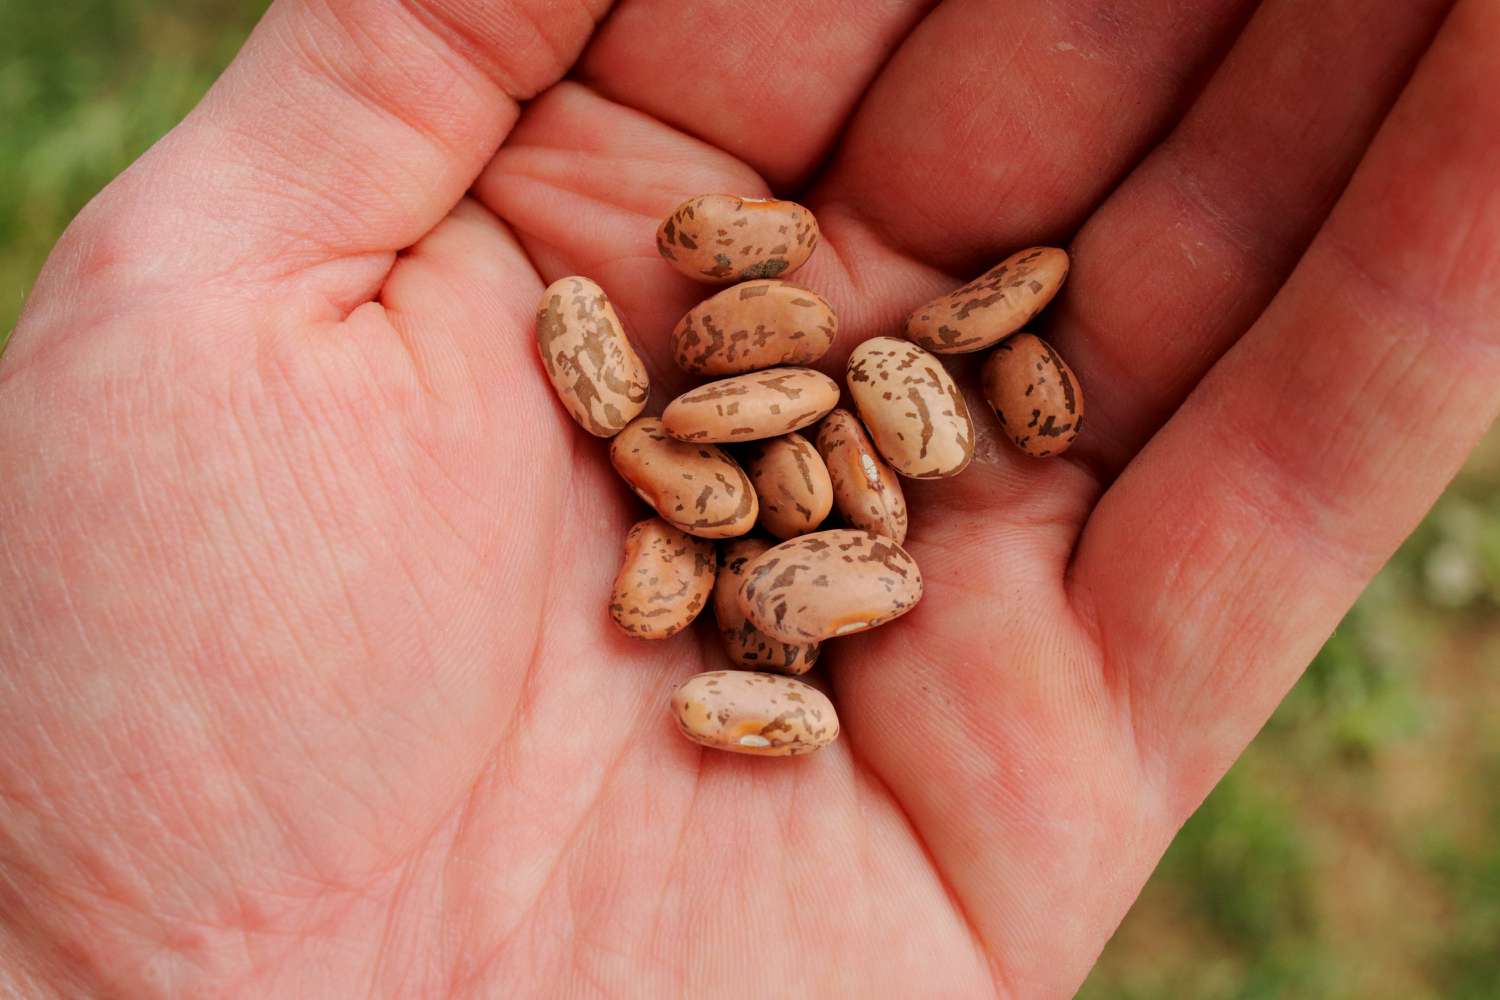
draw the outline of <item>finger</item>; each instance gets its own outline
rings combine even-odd
[[[1451,5],[1451,0],[1373,5],[1361,0],[1338,0],[1313,6],[1295,0],[1277,0],[1261,7],[1233,51],[1184,120],[1091,218],[1074,242],[1069,290],[1049,319],[1052,338],[1089,390],[1090,432],[1071,453],[1086,460],[1108,481],[1165,421],[1211,364],[1254,322],[1304,252]],[[1329,67],[1338,66],[1339,84],[1327,86]]]
[[[926,262],[964,274],[1026,243],[1058,240],[1070,234],[1179,109],[1253,3],[1249,0],[1203,0],[1185,16],[1182,4],[1146,1],[1125,5],[1099,0],[1068,4],[1036,0],[997,5],[976,0],[951,0],[928,17],[899,50],[861,105],[818,198],[849,205],[891,245]]]
[[[1191,808],[1258,728],[1365,583],[1426,510],[1497,412],[1500,371],[1500,120],[1500,6],[1481,0],[1456,7],[1322,232],[1269,312],[1221,362],[1107,494],[1086,529],[1074,569],[1074,594],[1095,615],[1119,698],[1130,707],[1145,756],[1177,796],[1178,815]]]
[[[818,0],[814,3],[759,6],[747,17],[742,6],[723,0],[686,4],[673,0],[627,0],[614,10],[580,63],[581,78],[603,96],[649,114],[742,160],[779,188],[791,187],[822,161],[849,112],[890,53],[934,0],[897,0],[873,4],[863,0]]]
[[[83,268],[105,266],[122,255],[148,256],[157,274],[283,279],[300,275],[337,306],[349,308],[374,294],[399,249],[416,241],[451,209],[501,141],[517,115],[517,99],[528,97],[561,76],[581,48],[606,2],[595,0],[565,7],[536,0],[408,0],[278,0],[199,108],[111,190],[87,235]]]

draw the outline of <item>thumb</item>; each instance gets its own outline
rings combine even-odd
[[[415,242],[451,210],[507,134],[518,114],[517,103],[558,80],[576,58],[609,0],[562,4],[542,0],[276,0],[228,70],[189,117],[103,193],[76,221],[37,288],[36,299],[44,299],[49,285],[122,273],[136,284],[165,280],[301,281],[314,293],[346,311],[377,292],[398,250]]]

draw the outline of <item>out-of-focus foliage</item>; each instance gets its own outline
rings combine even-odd
[[[1500,435],[1498,431],[1485,443],[1427,519],[1363,595],[1250,749],[1184,828],[1080,995],[1087,1000],[1308,998],[1312,1000],[1492,1000],[1500,996],[1500,498]]]
[[[1438,968],[1453,1000],[1493,1000],[1500,992],[1500,839],[1493,835],[1500,827],[1500,797],[1492,796],[1480,805],[1487,812],[1479,817],[1484,829],[1479,837],[1463,845],[1450,833],[1437,833],[1428,849],[1428,859],[1454,900],[1452,932],[1437,957]],[[1482,775],[1490,788],[1500,788],[1500,756],[1492,759]]]
[[[1260,1000],[1295,998],[1326,1000],[1479,1000],[1500,997],[1500,436],[1493,436],[1424,524],[1368,590],[1249,751],[1184,828],[1081,994],[1088,1000]],[[83,203],[190,109],[262,12],[266,0],[0,0],[0,339],[10,329],[47,250]]]

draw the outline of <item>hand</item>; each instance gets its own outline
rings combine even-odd
[[[1256,731],[1358,592],[1436,496],[1500,406],[1500,9],[1488,1],[1308,4],[1246,0],[802,5],[623,3],[599,29],[603,2],[281,0],[201,108],[86,210],[53,253],[0,371],[0,984],[20,993],[338,995],[1067,996],[1082,979],[1175,831]],[[625,530],[643,511],[551,395],[534,353],[530,319],[543,283],[572,272],[601,281],[652,363],[657,406],[684,384],[664,351],[669,324],[706,293],[655,257],[656,220],[695,192],[796,191],[821,219],[826,243],[797,279],[827,295],[844,321],[830,373],[861,338],[893,331],[908,309],[1026,244],[1070,240],[1076,270],[1045,328],[1086,387],[1090,426],[1069,458],[1032,462],[1008,448],[976,398],[977,461],[957,480],[907,485],[926,599],[900,624],[832,644],[825,658],[846,738],[811,759],[766,762],[704,752],[677,737],[664,707],[676,682],[722,663],[709,629],[655,645],[623,639],[603,610]]]

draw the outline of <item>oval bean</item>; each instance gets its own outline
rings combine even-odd
[[[721,194],[706,194],[685,201],[661,224],[656,235],[659,253],[685,275],[701,282],[720,284],[790,275],[806,261],[818,244],[819,232],[813,213],[795,202]]]
[[[907,320],[906,337],[930,351],[937,353],[963,353],[984,349],[1019,331],[1052,301],[1064,283],[1069,270],[1069,257],[1062,249],[1038,247],[1016,253],[971,282],[916,309]]]
[[[663,430],[682,441],[731,442],[749,441],[782,435],[814,423],[838,404],[839,388],[831,378],[809,368],[782,367],[714,381],[679,396],[667,406],[661,419]]]
[[[836,409],[820,424],[815,446],[827,466],[835,505],[846,522],[854,527],[889,537],[899,544],[904,543],[908,525],[908,511],[898,476],[879,455],[858,419],[847,410]]]
[[[672,335],[673,355],[679,367],[694,374],[715,376],[738,374],[781,365],[808,365],[827,352],[836,334],[837,320],[829,304],[817,294],[779,280],[751,281],[722,291],[690,310],[678,323]]]
[[[688,535],[657,517],[634,524],[626,536],[622,565],[615,580],[610,606],[612,618],[621,629],[633,637],[645,639],[665,639],[688,627],[703,609],[714,586],[716,575],[715,553],[712,543]]]
[[[643,411],[649,391],[649,379],[643,362],[630,343],[605,293],[595,282],[574,275],[556,281],[544,291],[537,314],[536,335],[539,353],[556,393],[573,418],[590,433],[600,437],[612,437]]]
[[[848,360],[848,384],[854,403],[878,450],[898,473],[915,479],[942,478],[961,473],[973,456],[974,431],[968,408],[956,385],[937,358],[910,342],[890,337],[876,337],[859,344]]]
[[[721,449],[707,444],[689,444],[667,436],[657,418],[637,418],[611,442],[610,456],[613,466],[626,482],[671,525],[700,538],[725,538],[745,534],[755,525],[759,505],[752,485],[741,467]]]
[[[1021,450],[1034,457],[1047,457],[1061,454],[1069,448],[1083,427],[1084,399],[1075,375],[1050,345],[1031,334],[1019,334],[1000,344],[984,365],[982,375],[983,391],[1008,436]]]
[[[713,749],[760,756],[790,756],[810,753],[835,741],[840,727],[832,704],[824,693],[794,678],[746,671],[721,671],[696,675],[677,688],[670,702],[681,733],[694,742]]]
[[[760,508],[759,523],[762,529],[779,539],[787,539],[816,530],[832,510],[833,492],[828,470],[815,448],[800,434],[793,433],[746,446],[746,470],[756,491]]]
[[[746,566],[738,600],[745,617],[762,632],[786,643],[809,643],[871,629],[909,612],[921,598],[923,585],[919,569],[909,554],[890,538],[855,529],[837,529],[805,535],[777,545]]]

